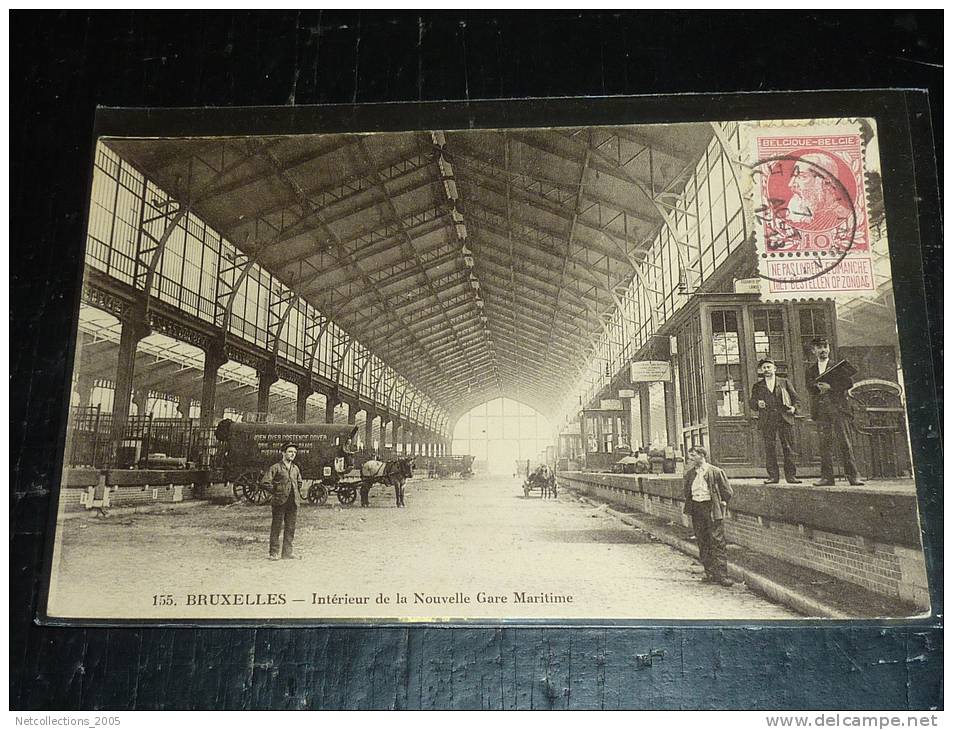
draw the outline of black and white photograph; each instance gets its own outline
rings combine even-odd
[[[842,117],[615,124],[259,134],[100,135],[92,162],[83,282],[44,621],[493,622],[907,618],[930,614],[883,190],[880,133],[874,118]]]

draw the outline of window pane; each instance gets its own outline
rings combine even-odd
[[[737,316],[734,311],[716,312],[711,312],[714,392],[716,404],[716,415],[721,416],[731,416],[742,415],[742,386],[740,356],[740,337],[737,324]]]
[[[824,308],[808,307],[802,307],[799,313],[801,343],[805,363],[810,363],[814,360],[810,342],[816,337],[829,337],[830,332],[827,317],[827,312]]]
[[[761,309],[753,311],[755,353],[756,359],[769,358],[774,359],[779,375],[788,376],[788,362],[785,344],[785,334],[783,326],[783,317],[780,309]]]

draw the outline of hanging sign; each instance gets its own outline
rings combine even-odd
[[[600,402],[600,410],[623,410],[621,401],[617,399],[602,399]]]
[[[671,370],[669,361],[658,361],[647,360],[631,362],[631,368],[630,379],[632,383],[649,382],[666,382],[671,380]]]
[[[741,294],[760,294],[760,278],[754,277],[755,278],[737,279],[734,280],[734,292]]]
[[[623,389],[618,391],[618,397],[621,399],[629,399],[635,397],[635,391],[631,389]]]

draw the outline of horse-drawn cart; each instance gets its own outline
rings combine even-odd
[[[547,465],[539,465],[526,479],[523,484],[524,496],[528,498],[535,492],[538,492],[541,498],[557,497],[557,487],[554,473]]]
[[[219,442],[216,464],[221,471],[221,478],[232,485],[235,497],[256,504],[268,504],[272,495],[259,484],[265,469],[281,459],[280,448],[283,443],[292,442],[298,447],[296,461],[302,475],[303,483],[299,497],[317,505],[325,504],[330,494],[335,494],[340,504],[349,505],[356,500],[359,482],[343,478],[354,468],[354,454],[356,450],[353,439],[359,427],[352,425],[326,424],[294,424],[238,423],[225,419],[217,425],[215,435]]]

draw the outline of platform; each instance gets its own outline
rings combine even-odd
[[[798,485],[765,485],[761,480],[730,480],[735,494],[729,504],[725,528],[729,540],[766,555],[817,571],[926,610],[929,606],[929,594],[919,526],[917,496],[913,480],[894,481],[858,486],[812,487],[809,482]],[[559,472],[556,477],[564,487],[574,488],[580,493],[688,528],[690,521],[684,513],[684,480],[679,475],[625,475],[584,472]]]

